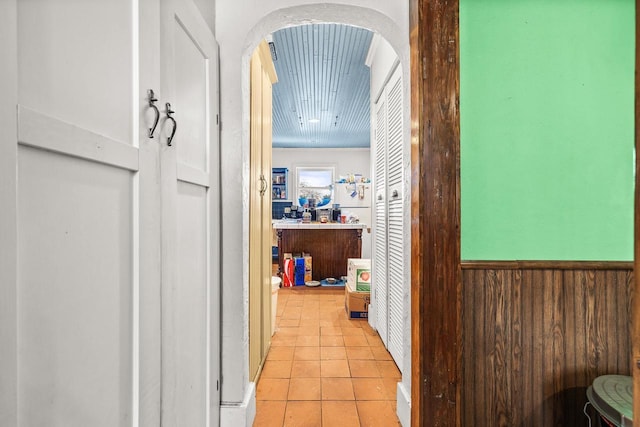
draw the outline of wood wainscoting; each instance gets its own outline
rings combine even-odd
[[[582,409],[586,402],[586,389],[597,376],[607,374],[631,374],[631,315],[634,284],[632,263],[548,262],[462,262],[462,367],[461,418],[463,426],[572,426],[589,425]]]

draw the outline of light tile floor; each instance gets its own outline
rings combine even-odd
[[[280,288],[277,306],[276,332],[272,338],[271,347],[257,386],[257,413],[253,426],[260,427],[307,426],[311,427],[390,426],[396,427],[400,425],[396,413],[396,383],[400,381],[400,373],[377,333],[368,324],[366,320],[351,320],[347,318],[344,306],[344,290],[298,288]]]

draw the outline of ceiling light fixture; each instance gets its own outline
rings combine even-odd
[[[320,121],[320,119],[314,118],[310,119],[307,121],[310,123],[319,123]]]
[[[275,43],[272,41],[271,41],[268,43],[271,55],[273,61],[277,61],[277,53]]]

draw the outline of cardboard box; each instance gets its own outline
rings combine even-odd
[[[349,318],[354,319],[361,319],[368,318],[368,310],[370,302],[370,292],[364,292],[354,291],[347,285],[345,288],[345,309]]]
[[[305,283],[313,280],[312,277],[312,258],[310,254],[306,253],[303,256],[305,264],[305,273],[304,277]]]
[[[371,259],[362,259],[348,258],[347,275],[347,284],[357,291],[370,291],[371,277]]]

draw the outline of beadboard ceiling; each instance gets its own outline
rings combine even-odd
[[[286,148],[370,147],[370,70],[364,63],[374,34],[366,29],[337,24],[313,24],[282,29],[272,34],[276,54],[274,63],[278,77],[278,83],[273,86],[273,147]]]

